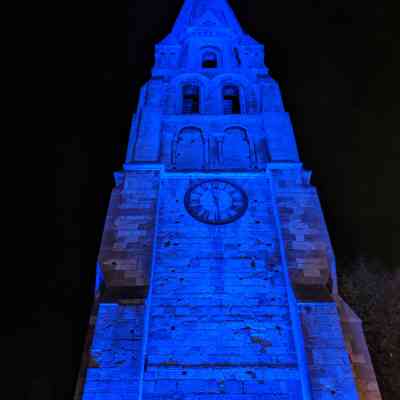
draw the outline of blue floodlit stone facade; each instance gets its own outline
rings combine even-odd
[[[306,400],[332,400],[381,399],[359,319],[338,295],[335,268],[335,261],[316,190],[310,183],[310,174],[301,164],[290,119],[283,106],[280,91],[264,63],[264,47],[243,31],[226,0],[186,0],[171,33],[157,46],[151,80],[142,87],[137,111],[133,118],[126,162],[122,171],[115,173],[116,184],[111,197],[98,264],[96,296],[84,358],[75,398],[85,400]]]

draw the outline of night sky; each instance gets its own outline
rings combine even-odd
[[[399,75],[400,70],[398,9],[395,1],[305,1],[229,0],[243,28],[266,47],[266,61],[272,76],[280,85],[287,110],[291,115],[301,156],[306,168],[313,171],[313,184],[318,187],[330,234],[338,259],[367,255],[378,259],[388,268],[400,267],[400,193],[398,176],[400,172],[400,132],[398,120],[400,114]],[[67,129],[56,130],[56,265],[46,274],[45,287],[29,318],[18,326],[17,335],[24,356],[27,381],[19,387],[25,391],[24,399],[56,400],[71,399],[77,372],[91,304],[96,259],[113,182],[113,172],[120,169],[124,160],[131,117],[135,109],[140,86],[150,77],[154,45],[169,32],[182,4],[182,0],[128,0],[128,8],[125,2],[108,2],[107,6],[97,4],[83,17],[80,9],[74,10],[78,22],[70,21],[70,45],[66,52],[71,64],[65,75],[71,84],[64,118]]]

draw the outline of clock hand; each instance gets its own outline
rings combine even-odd
[[[213,190],[212,195],[214,202],[214,204],[217,205],[218,203],[218,198],[214,191]]]
[[[217,218],[220,219],[220,207],[219,198],[217,197],[215,197],[216,203],[217,214]]]
[[[216,196],[215,192],[212,192],[212,195],[216,209],[216,218],[219,219],[220,219],[220,208],[219,199],[217,195]]]

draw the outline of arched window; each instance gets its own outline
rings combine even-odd
[[[238,87],[233,85],[228,85],[223,87],[223,102],[224,114],[240,114],[241,110],[240,99],[240,92]]]
[[[248,137],[246,130],[240,127],[233,127],[226,130],[225,133],[222,144],[222,158],[224,168],[237,169],[246,169],[250,168],[251,164],[250,149],[250,145]]]
[[[218,60],[217,55],[215,52],[208,51],[203,54],[202,63],[202,67],[205,68],[217,68],[218,64]]]
[[[191,84],[183,85],[182,113],[185,114],[195,114],[200,112],[200,93],[199,86]]]
[[[200,129],[193,127],[189,127],[181,130],[173,142],[172,161],[173,166],[178,169],[193,170],[202,169],[204,165],[204,138]]]

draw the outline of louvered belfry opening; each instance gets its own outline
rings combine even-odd
[[[182,110],[183,114],[195,114],[200,112],[200,91],[198,86],[192,84],[188,84],[183,87],[183,105]]]
[[[239,87],[233,85],[229,85],[224,87],[223,91],[224,113],[225,114],[241,114],[240,97]]]

